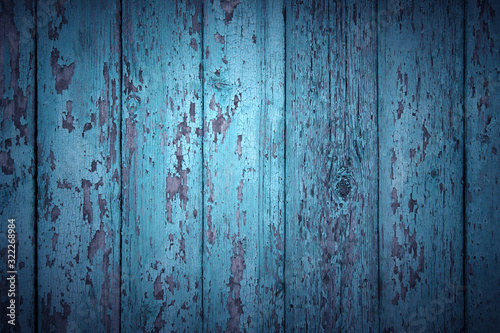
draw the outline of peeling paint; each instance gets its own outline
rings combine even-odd
[[[54,48],[51,53],[51,60],[52,74],[55,75],[55,88],[58,94],[62,94],[62,90],[67,90],[69,85],[71,82],[74,73],[75,67],[75,62],[68,65],[59,65],[58,62],[60,58],[60,53],[58,49]]]
[[[227,24],[232,20],[234,11],[236,7],[240,4],[240,0],[220,0],[220,5],[222,9],[225,13],[225,18],[224,20],[226,24]]]

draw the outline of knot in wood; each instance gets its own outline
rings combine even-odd
[[[345,200],[350,193],[352,188],[350,180],[348,176],[344,175],[342,175],[340,180],[336,185],[336,190],[339,195]]]

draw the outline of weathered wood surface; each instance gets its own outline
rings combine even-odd
[[[11,1],[1,1],[0,6],[0,86],[0,196],[0,245],[1,253],[0,271],[2,272],[0,284],[1,299],[0,304],[0,331],[5,332],[9,331],[7,309],[10,301],[8,294],[9,287],[7,271],[17,271],[16,293],[15,302],[17,315],[15,320],[16,326],[11,331],[32,331],[35,327],[35,286],[34,282],[35,248],[35,175],[35,114],[34,105],[35,73],[34,11],[34,5]],[[9,219],[15,219],[16,233],[15,256],[17,260],[14,269],[6,265],[10,259],[8,249],[7,227]]]
[[[376,6],[370,1],[353,1],[333,2],[303,1],[287,5],[287,40],[286,169],[286,329],[292,331],[339,331],[378,332],[377,245],[377,184],[378,172],[377,157],[376,22]]]
[[[205,1],[203,41],[204,61],[204,237],[203,287],[204,307],[204,329],[208,332],[283,331],[284,319],[283,310],[284,218],[284,22],[282,1]]]
[[[202,218],[203,214],[202,193],[202,80],[201,76],[202,46],[202,7],[198,1],[127,1],[123,1],[123,120],[122,124],[123,160],[123,207],[122,332],[150,331],[196,332],[201,330],[202,300]]]
[[[500,326],[500,248],[499,236],[500,226],[499,198],[500,194],[499,178],[500,156],[500,96],[500,1],[468,1],[466,9],[466,53],[465,57],[466,71],[466,134],[466,189],[465,193],[466,243],[466,260],[465,265],[466,285],[466,329],[470,332],[496,332]]]
[[[120,275],[120,95],[120,51],[119,2],[63,1],[55,3],[42,0],[37,3],[38,19],[37,23],[38,41],[37,45],[38,115],[38,246],[37,251],[38,315],[39,331],[47,332],[51,331],[64,332],[117,331],[119,327],[120,303],[119,297]]]
[[[463,3],[451,1],[424,1],[417,3],[410,1],[379,1],[379,109],[380,189],[379,193],[380,271],[380,330],[385,332],[416,331],[460,331],[464,324],[463,274],[462,256],[463,244],[462,182],[463,170],[463,15]]]
[[[221,0],[1,1],[0,8],[0,140],[0,269],[7,271],[7,219],[17,219],[18,326],[11,330],[6,324],[7,282],[3,273],[0,283],[0,331],[227,332],[351,331],[355,332],[496,331],[499,325],[500,294],[498,172],[500,85],[500,2],[491,0],[433,1],[429,0],[255,1]]]

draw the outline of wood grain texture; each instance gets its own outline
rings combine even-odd
[[[344,1],[338,2],[296,1],[287,6],[287,51],[286,186],[286,331],[337,331],[378,332],[377,267],[377,187],[378,167],[377,163],[376,46],[375,4],[369,1]]]
[[[462,277],[463,223],[462,204],[463,144],[463,3],[454,1],[434,2],[392,1],[379,1],[380,18],[379,23],[379,73],[380,207],[380,329],[385,332],[416,331],[444,332],[461,330],[464,322]]]
[[[224,0],[220,1],[205,1],[204,20],[204,197],[204,261],[203,265],[204,329],[208,332],[283,331],[283,293],[284,159],[284,30],[283,3],[279,1],[245,2]]]
[[[338,332],[481,332],[498,330],[500,305],[499,184],[500,2],[492,0],[324,0],[260,0],[117,0],[100,2],[89,0],[0,0],[0,271],[7,272],[7,219],[17,219],[17,327],[6,326],[7,279],[0,280],[0,331],[85,332]]]
[[[0,208],[0,255],[1,259],[0,266],[1,273],[0,290],[0,331],[32,331],[35,326],[34,268],[35,260],[34,236],[35,208],[35,154],[34,145],[35,122],[34,103],[35,69],[34,58],[35,51],[34,34],[34,6],[29,3],[9,1],[1,1],[0,6],[0,84]],[[8,276],[7,271],[17,271],[15,304],[16,310],[15,327],[8,326],[7,307],[10,303]],[[17,261],[14,268],[7,266],[8,260],[13,259],[8,251],[8,219],[15,219],[16,231],[15,257]]]
[[[120,159],[119,130],[120,124],[119,67],[120,61],[119,2],[68,1],[52,2],[42,0],[37,3],[38,19],[37,69],[38,91],[38,217],[38,326],[40,331],[60,332],[119,331],[120,242]]]
[[[195,332],[201,330],[202,297],[201,292],[202,256],[202,126],[201,35],[201,4],[196,1],[123,1],[123,88],[124,114],[122,126],[123,148],[123,209],[122,332]]]
[[[498,330],[500,319],[498,315],[500,311],[500,247],[498,235],[500,224],[500,205],[498,199],[500,195],[499,178],[500,155],[498,151],[500,147],[500,27],[498,20],[500,13],[500,3],[496,1],[468,1],[466,9],[466,101],[466,198],[465,203],[466,225],[466,264],[465,271],[467,284],[466,299],[467,332],[492,332]]]

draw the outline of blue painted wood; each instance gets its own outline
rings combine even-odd
[[[204,330],[208,332],[284,331],[283,295],[284,202],[284,21],[282,1],[205,1],[203,41],[204,61],[204,239],[203,273]]]
[[[499,202],[500,190],[499,186],[500,144],[500,54],[499,50],[500,40],[500,25],[497,18],[500,13],[500,3],[496,1],[467,1],[466,52],[465,58],[466,66],[466,183],[465,203],[466,225],[466,264],[465,271],[467,284],[466,295],[466,328],[468,332],[490,332],[497,331],[500,324],[499,314],[500,310],[500,247],[498,235],[500,224]]]
[[[391,0],[293,1],[173,1],[129,0],[102,2],[37,0],[38,63],[35,59],[35,3],[3,0],[0,5],[0,134],[0,269],[7,270],[7,218],[17,219],[18,325],[13,331],[56,331],[229,331],[357,331],[365,332],[458,331],[479,332],[496,330],[500,305],[498,225],[498,169],[499,45],[498,1],[397,1]],[[7,283],[3,276],[0,285],[0,331],[10,331],[5,323]],[[37,74],[38,111],[35,107],[35,70]],[[39,218],[35,236],[35,211]]]
[[[202,47],[201,33],[202,27],[202,9],[199,1],[142,1],[128,0],[123,2],[123,120],[122,124],[123,160],[123,207],[122,332],[196,332],[201,330],[202,316],[202,218],[203,214],[202,193],[202,79],[201,75]]]
[[[0,198],[0,269],[1,273],[0,288],[0,331],[7,332],[32,331],[35,327],[34,266],[35,262],[34,233],[35,211],[35,160],[34,137],[35,129],[34,94],[35,82],[34,63],[35,45],[32,33],[34,32],[34,5],[10,1],[1,1],[0,6],[0,85]],[[8,219],[15,219],[15,247],[8,247]],[[15,286],[15,297],[8,296],[12,289],[7,278],[11,276],[7,271],[17,271]],[[11,299],[15,301],[15,318],[7,317]],[[14,318],[15,327],[7,322]]]
[[[119,2],[95,2],[72,1],[54,3],[41,0],[37,5],[38,18],[37,69],[38,91],[38,246],[37,250],[38,268],[37,274],[38,292],[38,330],[45,332],[61,332],[118,331],[120,323],[120,246],[120,146],[119,142],[120,114],[120,55]]]
[[[422,1],[418,3],[411,1],[379,1],[379,83],[380,215],[380,330],[386,332],[460,331],[464,325],[463,270],[463,216],[462,211],[463,137],[463,53],[464,18],[463,3],[454,1]]]
[[[286,184],[286,331],[302,331],[321,332],[340,331],[371,332],[378,331],[377,248],[377,154],[376,25],[373,19],[376,12],[375,4],[369,1],[302,1],[287,5],[287,53]]]

